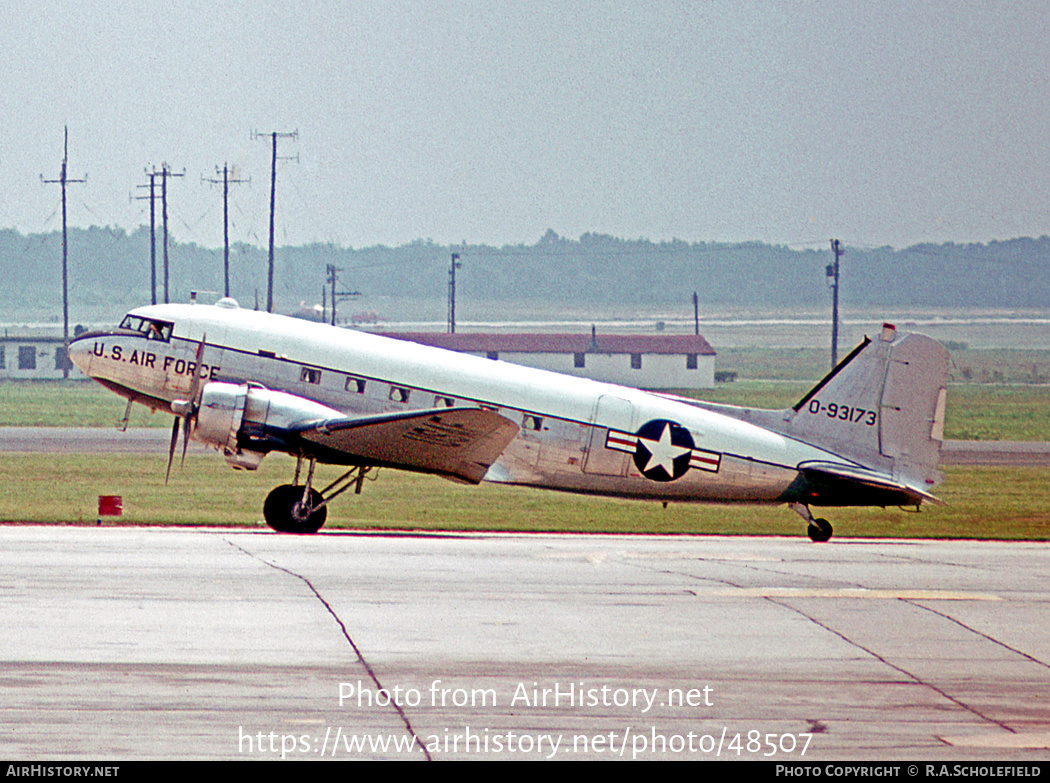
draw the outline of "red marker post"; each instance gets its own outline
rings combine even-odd
[[[122,496],[116,495],[100,495],[98,498],[98,519],[97,524],[101,525],[103,517],[107,516],[112,517],[119,517],[122,513]]]

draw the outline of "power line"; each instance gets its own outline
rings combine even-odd
[[[338,280],[338,273],[343,270],[332,264],[327,264],[326,269],[328,276],[328,282],[331,287],[332,304],[331,315],[331,325],[336,326],[336,312],[338,300],[350,300],[355,299],[361,296],[361,292],[357,291],[341,291],[337,290]],[[325,289],[322,290],[324,295]]]
[[[278,138],[298,139],[298,130],[288,133],[271,132],[267,134],[260,134],[254,131],[252,135],[253,139],[268,136],[272,139],[270,212],[269,231],[269,255],[267,301],[267,312],[273,312],[274,248],[275,185],[276,181],[277,145]],[[282,160],[299,160],[297,155],[293,158],[282,158]]]
[[[70,363],[68,356],[69,343],[68,292],[68,254],[67,231],[67,203],[66,188],[68,184],[83,183],[87,182],[87,174],[81,179],[69,179],[67,175],[68,153],[68,126],[64,128],[64,153],[61,168],[60,178],[56,180],[46,180],[41,174],[41,179],[44,184],[60,184],[62,189],[62,277],[63,299],[63,354],[61,361],[64,378],[69,378]]]
[[[161,190],[163,237],[163,275],[164,302],[168,304],[170,300],[169,291],[169,267],[167,201],[167,180],[171,177],[185,177],[185,170],[180,173],[173,172],[167,163],[163,163],[160,171],[154,169],[151,175],[151,186],[154,177],[159,176],[161,180]]]
[[[839,239],[831,239],[830,243],[834,258],[833,264],[827,267],[828,284],[832,287],[833,299],[832,332],[832,341],[831,346],[832,360],[831,365],[833,369],[838,363],[837,356],[839,317],[839,306],[840,258],[843,254]]]
[[[450,334],[455,333],[456,321],[456,269],[462,267],[459,253],[452,253],[449,270],[448,297],[448,320],[447,329]]]
[[[149,185],[138,185],[137,188],[142,188],[149,187],[150,192],[149,196],[132,197],[138,200],[149,199],[150,203],[151,253],[151,304],[157,304],[156,256],[155,221],[155,201],[157,197],[155,190],[155,180],[158,173],[146,171],[150,180]]]
[[[209,179],[202,176],[202,180],[214,184],[223,183],[224,229],[224,297],[230,297],[229,256],[228,215],[228,203],[229,185],[246,182],[250,183],[250,178],[246,180],[229,177],[228,165],[224,164],[221,170],[223,179]],[[220,170],[216,166],[216,173]]]

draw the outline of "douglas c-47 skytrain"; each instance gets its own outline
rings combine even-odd
[[[472,484],[484,481],[653,501],[786,504],[802,516],[814,541],[827,541],[832,531],[828,521],[813,518],[809,506],[914,506],[937,501],[929,492],[943,479],[936,470],[942,438],[948,366],[948,351],[928,337],[897,332],[891,324],[861,344],[795,406],[779,412],[717,405],[581,379],[344,329],[241,308],[226,298],[214,306],[177,304],[145,306],[131,311],[114,330],[84,334],[70,345],[71,360],[86,374],[128,400],[175,414],[168,470],[182,429],[184,441],[192,438],[222,451],[231,467],[253,470],[271,450],[298,457],[293,482],[276,487],[264,501],[267,524],[281,532],[314,533],[325,523],[328,502],[352,487],[359,492],[366,473],[382,467],[429,473]],[[312,485],[316,462],[344,465],[348,472],[323,490]]]

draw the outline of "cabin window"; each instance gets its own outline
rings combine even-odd
[[[36,370],[36,350],[35,346],[19,346],[18,370]]]
[[[345,382],[345,389],[348,391],[354,392],[358,394],[364,394],[366,386],[366,380],[362,378],[348,377]]]
[[[454,406],[454,399],[450,397],[436,396],[434,402],[434,407],[448,407],[450,408]]]
[[[585,353],[581,352],[575,352],[574,355],[574,368],[585,368]]]
[[[695,354],[687,354],[686,369],[689,370],[694,370],[698,369],[698,355],[694,353]]]
[[[542,430],[543,417],[537,416],[530,414],[525,414],[523,418],[522,428],[527,430],[540,431]]]
[[[321,381],[322,371],[316,368],[302,367],[300,378],[301,382],[313,384],[320,384]]]
[[[638,370],[642,369],[642,354],[638,353],[632,353],[630,363],[632,369]]]
[[[391,401],[406,403],[409,401],[410,393],[409,389],[401,387],[392,386],[390,390],[389,397]]]
[[[487,351],[487,358],[491,360],[498,360],[499,356],[498,351]]]

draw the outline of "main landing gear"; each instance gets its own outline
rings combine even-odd
[[[831,537],[833,532],[833,528],[826,518],[814,518],[811,513],[808,506],[800,503],[791,503],[790,508],[802,517],[807,523],[807,533],[811,540],[816,543],[820,543],[827,542]]]
[[[263,513],[267,524],[277,532],[303,534],[315,533],[322,527],[327,517],[327,508],[320,493],[315,489],[289,484],[278,486],[269,493],[264,502]]]
[[[329,502],[352,487],[360,494],[365,476],[374,469],[370,466],[356,466],[320,491],[311,486],[316,461],[310,458],[305,484],[299,484],[301,468],[304,458],[300,456],[297,463],[293,484],[280,485],[271,491],[264,502],[263,512],[266,523],[277,532],[299,534],[315,534],[323,525],[327,517],[327,506]]]

